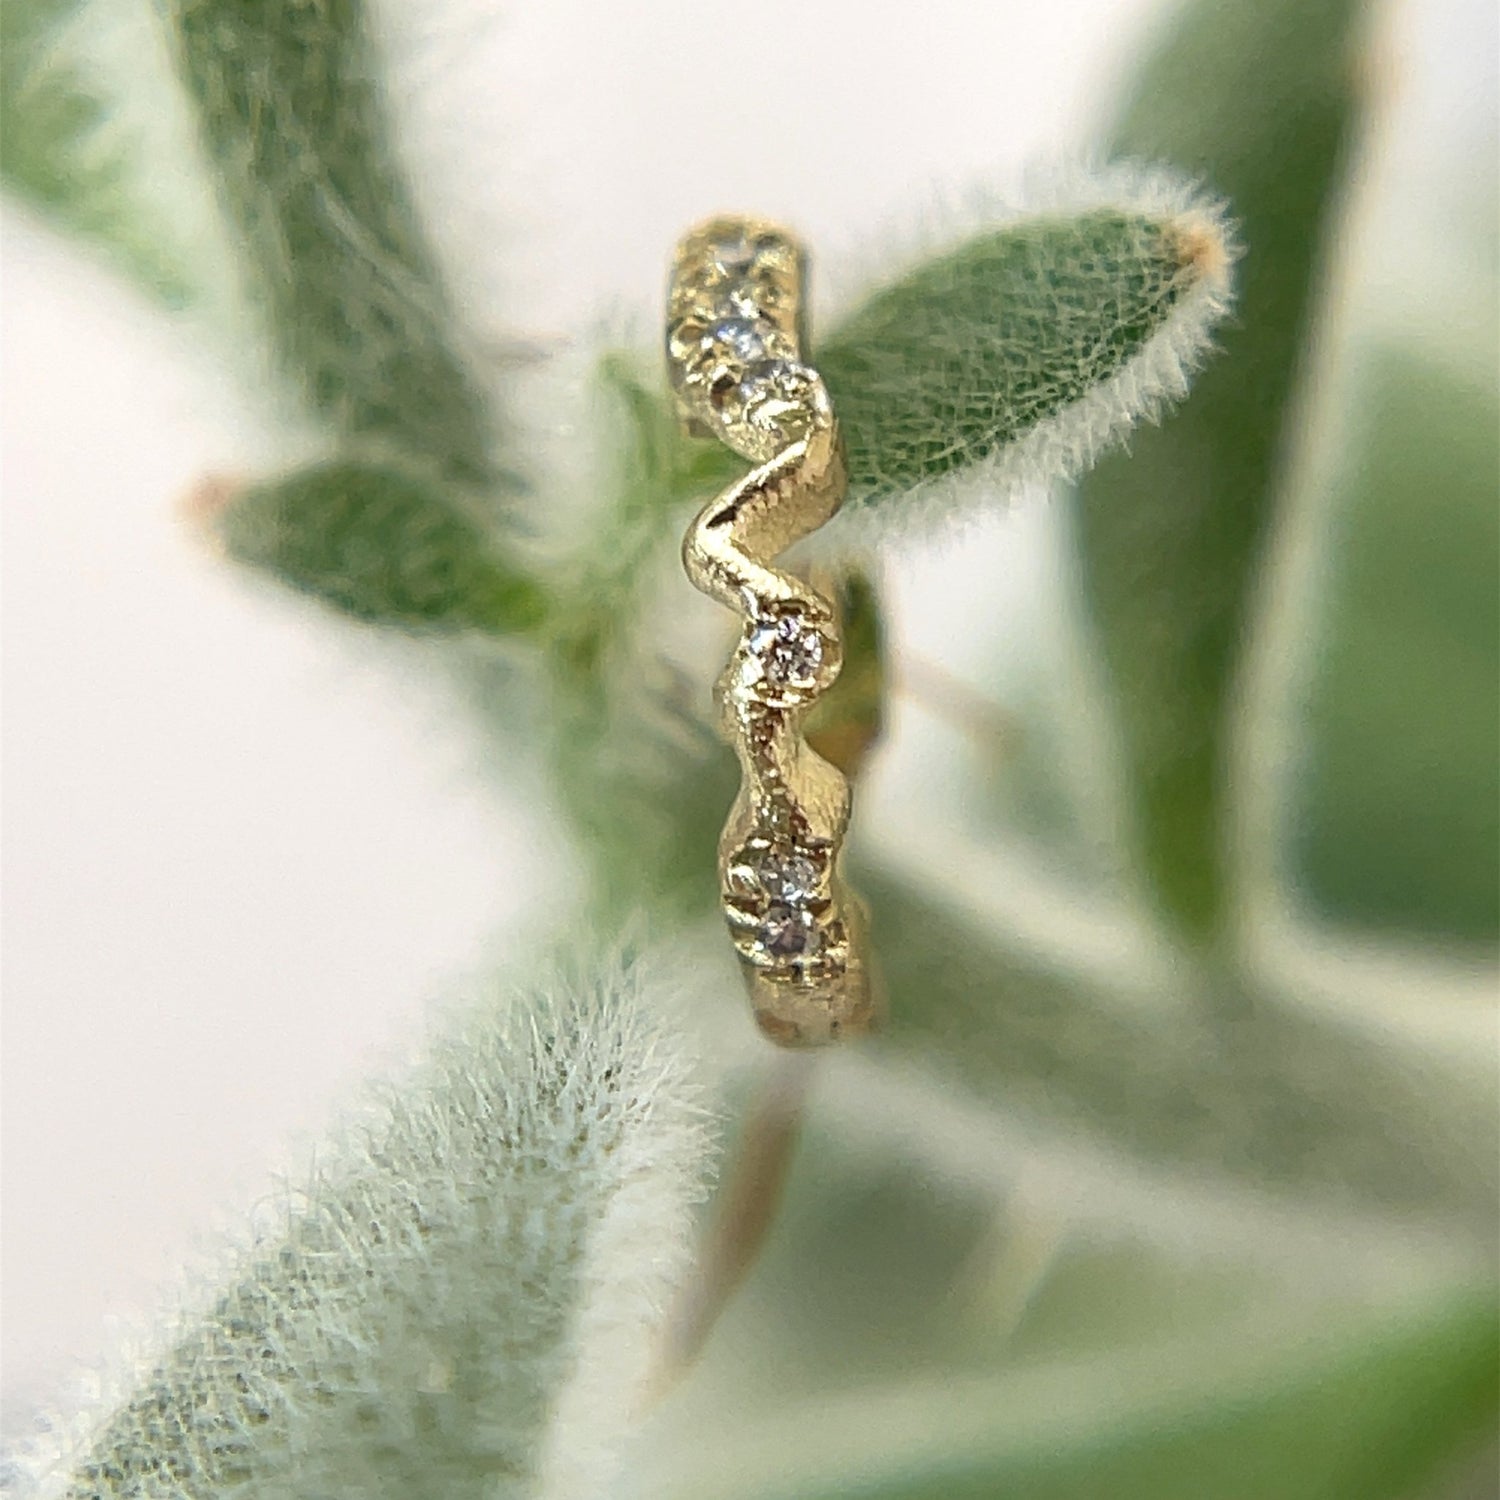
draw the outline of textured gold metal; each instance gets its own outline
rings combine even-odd
[[[782,228],[757,219],[723,217],[698,225],[676,247],[668,298],[667,363],[680,414],[694,432],[717,437],[757,467],[707,503],[685,535],[682,559],[695,586],[743,614],[745,630],[716,688],[722,730],[740,758],[743,781],[720,840],[718,863],[723,911],[747,980],[756,1019],[765,1034],[782,1045],[803,1046],[838,1040],[869,1028],[874,1010],[864,907],[844,882],[839,862],[852,801],[846,776],[807,745],[801,727],[810,707],[838,676],[842,651],[839,619],[831,602],[802,579],[772,565],[780,553],[830,520],[843,500],[847,482],[838,428],[823,381],[800,359],[805,259],[799,244]]]

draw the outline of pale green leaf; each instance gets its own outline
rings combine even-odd
[[[108,49],[117,41],[136,50],[127,63],[138,75],[149,70],[152,38],[146,6],[133,29],[101,14],[86,14],[88,0],[8,0],[0,9],[0,174],[7,189],[42,210],[59,227],[101,244],[127,270],[169,303],[183,303],[193,289],[193,279],[174,238],[177,226],[168,231],[136,191],[149,168],[142,158],[145,144],[121,124],[122,106],[89,52]]]
[[[711,1495],[725,1500],[1099,1500],[1403,1500],[1473,1453],[1493,1429],[1497,1370],[1496,1308],[1489,1294],[1451,1293],[1423,1298],[1392,1314],[1338,1315],[1322,1328],[1277,1327],[1224,1348],[1184,1347],[1175,1362],[1162,1362],[1160,1353],[1034,1364],[1003,1375],[952,1375],[810,1399],[709,1441],[685,1446],[650,1477],[652,1495],[663,1500]]]
[[[1227,305],[1230,251],[1218,211],[1167,179],[1106,179],[1092,186],[1091,206],[1051,210],[975,228],[874,290],[817,347],[816,362],[828,382],[847,442],[852,507],[879,506],[884,525],[898,524],[911,491],[950,480],[976,480],[975,494],[1001,493],[1021,482],[1069,477],[1089,466],[1133,426],[1182,396]]]
[[[683,1059],[647,1011],[660,985],[629,963],[551,981],[515,997],[488,996],[441,1035],[415,1074],[376,1098],[322,1155],[305,1189],[246,1253],[230,1287],[184,1328],[87,1444],[67,1494],[81,1500],[206,1500],[232,1492],[249,1500],[504,1497],[596,1493],[611,1479],[619,1442],[651,1369],[656,1321],[685,1264],[693,1200],[701,1194],[708,1142]]]
[[[891,1002],[884,1044],[921,1059],[974,1100],[1055,1132],[1075,1134],[1172,1170],[1233,1180],[1333,1207],[1361,1206],[1438,1222],[1476,1242],[1493,1236],[1498,1167],[1490,1145],[1499,1126],[1492,1080],[1480,1070],[1453,1069],[1407,1056],[1382,1038],[1311,1010],[1289,1009],[1257,994],[1232,970],[1186,967],[1148,1004],[1091,976],[1070,976],[1044,961],[1013,953],[981,909],[962,912],[917,881],[877,871],[863,875]]]
[[[495,635],[532,632],[546,619],[547,599],[540,587],[510,561],[492,526],[463,495],[389,464],[338,460],[228,494],[210,520],[231,556],[362,621],[416,631],[477,631]]]
[[[258,307],[280,365],[312,409],[342,438],[375,439],[410,464],[421,464],[452,481],[488,490],[503,481],[487,400],[471,374],[455,314],[391,145],[388,119],[362,0],[264,0],[166,0],[164,9],[175,47],[181,82],[189,98],[239,252],[245,289]]]
[[[1229,200],[1245,249],[1235,318],[1222,334],[1223,355],[1205,374],[1180,417],[1140,434],[1129,455],[1108,459],[1081,485],[1076,506],[1086,593],[1117,702],[1138,818],[1140,860],[1164,912],[1185,932],[1204,938],[1223,914],[1223,764],[1226,723],[1250,591],[1269,524],[1294,387],[1311,323],[1323,254],[1339,206],[1344,164],[1363,111],[1357,85],[1361,0],[1278,0],[1248,6],[1195,0],[1173,25],[1134,86],[1111,148],[1128,154],[1169,160]]]
[[[1500,573],[1500,522],[1495,483],[1500,470],[1500,413],[1494,392],[1413,351],[1384,346],[1355,378],[1349,449],[1332,484],[1326,563],[1314,572],[1321,595],[1305,614],[1322,641],[1304,691],[1304,739],[1289,816],[1291,873],[1317,913],[1349,927],[1447,943],[1493,945],[1500,934],[1500,763],[1495,750],[1500,711],[1500,613],[1495,582]]]

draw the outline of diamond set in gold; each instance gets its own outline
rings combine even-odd
[[[851,809],[846,776],[806,745],[801,726],[812,704],[835,680],[842,660],[839,621],[830,602],[803,580],[772,565],[778,554],[831,519],[844,497],[846,478],[837,425],[823,382],[800,358],[804,255],[794,239],[775,225],[747,218],[717,218],[690,232],[677,247],[668,295],[667,362],[680,413],[695,433],[717,437],[757,467],[705,505],[685,536],[682,558],[694,585],[742,614],[744,633],[716,689],[722,728],[742,763],[742,784],[719,844],[719,870],[724,916],[744,968],[757,1021],[769,1037],[788,1046],[834,1041],[868,1028],[873,1012],[863,906],[843,882],[838,860]]]

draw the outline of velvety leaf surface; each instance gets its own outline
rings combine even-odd
[[[389,466],[345,460],[318,466],[233,494],[217,517],[216,526],[231,556],[356,618],[408,630],[477,630],[492,634],[527,632],[538,626],[546,615],[546,599],[537,585],[506,562],[493,533],[463,500],[426,478],[417,478]]]
[[[1075,472],[1129,426],[1184,390],[1184,378],[1221,306],[1227,257],[1210,215],[1097,208],[1085,212],[1044,214],[974,235],[876,290],[820,344],[816,361],[827,382],[848,444],[852,504],[897,506],[911,489],[989,463],[999,483]],[[1135,381],[1120,378],[1134,366]]]
[[[661,984],[628,960],[559,977],[512,996],[486,995],[440,1034],[416,1073],[382,1094],[325,1149],[305,1188],[249,1249],[226,1289],[156,1362],[141,1371],[136,1389],[91,1438],[66,1493],[74,1500],[206,1500],[232,1493],[253,1500],[373,1500],[420,1495],[520,1500],[542,1493],[600,1493],[612,1475],[615,1445],[648,1376],[655,1317],[686,1264],[691,1204],[700,1195],[709,1146],[683,1057],[652,1017]]]
[[[273,349],[313,410],[343,437],[377,438],[410,463],[424,463],[451,480],[486,488],[498,481],[489,413],[458,346],[456,320],[394,155],[362,0],[172,0],[164,7],[176,48],[178,67],[218,182],[221,203],[240,248],[246,289],[258,304]]]

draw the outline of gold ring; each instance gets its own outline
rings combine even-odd
[[[823,381],[800,359],[806,255],[786,230],[756,219],[721,216],[698,226],[678,242],[668,296],[668,370],[680,414],[695,434],[715,436],[756,467],[706,504],[683,538],[683,563],[692,584],[743,615],[743,635],[716,687],[721,727],[741,762],[742,783],[718,845],[722,909],[744,971],[757,1023],[775,1042],[798,1047],[837,1040],[868,1029],[874,1013],[865,908],[844,881],[839,863],[852,800],[845,774],[809,748],[801,727],[810,708],[838,675],[842,652],[840,624],[834,605],[804,580],[772,565],[776,556],[832,518],[848,488],[838,427]]]

